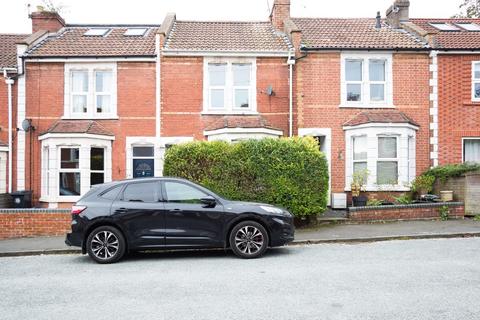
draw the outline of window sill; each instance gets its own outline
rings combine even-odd
[[[41,196],[39,200],[40,202],[53,203],[74,203],[78,201],[81,197],[82,196],[56,196],[58,197],[50,196]]]
[[[465,106],[480,107],[480,101],[464,101],[463,104]]]
[[[96,115],[97,116],[62,116],[61,119],[66,120],[119,120],[119,116],[115,115],[104,115],[100,116]]]
[[[200,114],[202,115],[257,115],[260,113],[256,111],[215,111],[205,111]]]
[[[356,109],[354,108],[361,109],[394,109],[397,107],[393,105],[379,104],[380,105],[370,104],[366,105],[362,104],[350,104],[352,105],[346,104],[342,104],[338,106],[340,107],[338,108],[352,109]]]

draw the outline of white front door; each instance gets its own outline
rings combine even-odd
[[[8,192],[7,191],[7,152],[4,151],[0,151],[0,194]]]
[[[331,132],[331,128],[300,128],[299,131],[299,136],[309,136],[314,137],[317,141],[319,145],[320,150],[325,154],[328,163],[329,185],[327,204],[329,207],[331,204],[331,143],[332,139]]]

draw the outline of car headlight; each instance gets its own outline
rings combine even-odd
[[[275,214],[284,214],[284,210],[283,210],[279,208],[268,206],[260,206],[262,209],[270,213]]]

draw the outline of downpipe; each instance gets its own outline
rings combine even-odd
[[[295,51],[294,49],[289,51],[289,55],[288,58],[287,63],[289,67],[289,137],[293,137],[293,66],[294,66],[296,62],[295,57]]]
[[[5,79],[5,83],[7,84],[8,94],[8,193],[12,193],[12,183],[13,179],[12,175],[13,171],[12,155],[13,151],[13,114],[12,87],[14,83],[14,80],[8,76],[8,72],[7,69],[3,69],[3,75]]]

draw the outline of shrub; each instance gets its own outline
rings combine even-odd
[[[435,176],[425,173],[415,178],[415,179],[412,183],[412,184],[411,188],[412,192],[423,194],[427,194],[431,192],[433,190],[433,186],[435,182],[436,178]]]
[[[413,202],[410,194],[405,194],[403,195],[398,197],[394,197],[395,201],[395,203],[403,205],[411,204]]]
[[[228,199],[268,203],[285,207],[296,216],[300,217],[322,213],[326,210],[328,186],[328,165],[324,154],[319,151],[317,143],[311,138],[276,139],[250,140],[232,144],[221,142],[211,142],[199,141],[173,146],[166,152],[164,167],[164,175],[182,177],[200,184]]]
[[[439,210],[440,219],[443,221],[447,221],[448,220],[450,211],[448,206],[442,206]]]
[[[440,179],[441,182],[445,182],[449,178],[454,177],[458,177],[466,173],[480,170],[480,164],[472,163],[464,163],[460,164],[450,164],[433,168],[429,170],[421,175],[427,175],[435,177],[436,179]]]

